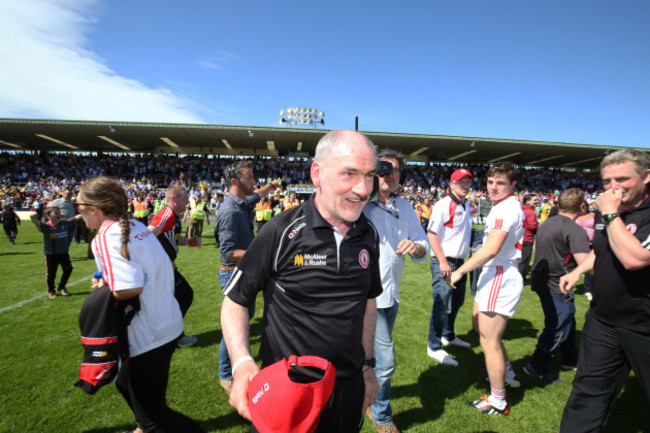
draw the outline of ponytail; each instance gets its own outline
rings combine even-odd
[[[128,261],[130,260],[130,256],[128,248],[128,244],[130,237],[130,227],[128,218],[125,216],[120,216],[118,220],[121,230],[121,247],[120,252],[123,258],[124,258]]]

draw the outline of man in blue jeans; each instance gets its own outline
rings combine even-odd
[[[559,380],[550,371],[551,358],[559,349],[562,353],[564,369],[575,369],[578,355],[575,337],[575,305],[572,294],[564,295],[559,287],[560,278],[585,260],[590,252],[587,232],[574,221],[585,212],[584,194],[579,188],[571,188],[562,192],[558,199],[559,214],[541,225],[537,235],[535,259],[531,273],[531,288],[539,296],[545,320],[544,328],[539,336],[536,349],[524,369],[525,373],[538,377],[546,382],[555,382]]]
[[[445,282],[445,278],[461,266],[468,253],[471,241],[472,217],[469,203],[466,199],[470,189],[473,177],[468,170],[462,168],[454,171],[450,179],[450,194],[435,204],[429,222],[427,235],[433,252],[430,266],[432,274],[433,306],[430,319],[427,352],[428,356],[445,365],[457,366],[458,362],[449,355],[442,347],[450,345],[468,348],[470,344],[457,337],[454,332],[455,318],[465,299],[466,274],[463,276],[454,289]]]
[[[375,371],[379,386],[375,402],[366,413],[373,421],[378,433],[399,432],[392,418],[392,410],[390,405],[391,389],[391,378],[395,369],[395,357],[392,333],[398,310],[399,300],[398,288],[401,280],[406,254],[410,255],[414,262],[423,261],[427,256],[429,249],[426,235],[412,206],[397,194],[403,157],[400,153],[387,149],[380,152],[377,157],[379,161],[385,161],[392,164],[392,172],[385,174],[379,174],[379,183],[378,200],[369,202],[364,209],[364,214],[376,227],[380,240],[380,269],[383,292],[376,298],[377,310],[374,345],[374,352],[376,360]]]
[[[253,227],[254,223],[254,216],[253,211],[256,203],[264,196],[279,186],[278,178],[255,190],[256,180],[253,174],[252,161],[243,161],[229,165],[224,171],[224,175],[229,185],[229,192],[220,206],[215,225],[215,230],[219,235],[221,258],[221,263],[218,277],[221,288],[224,292],[236,266],[254,239]],[[233,379],[229,354],[225,342],[222,337],[219,354],[219,362],[220,384],[229,395]],[[254,304],[249,310],[249,316],[253,317],[255,310]]]

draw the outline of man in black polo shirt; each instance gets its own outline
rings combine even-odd
[[[551,359],[556,351],[561,350],[564,369],[574,369],[577,363],[578,353],[575,340],[575,304],[572,294],[566,296],[560,291],[559,280],[561,276],[572,270],[586,259],[590,251],[587,233],[582,227],[575,223],[576,218],[585,212],[584,194],[579,188],[571,188],[562,192],[558,199],[559,214],[541,225],[537,235],[535,258],[531,274],[531,289],[538,294],[545,319],[544,328],[539,336],[537,346],[529,362],[524,368],[525,373],[538,377],[547,382],[555,382],[559,380],[550,372]]]
[[[567,293],[583,273],[592,269],[594,273],[593,297],[584,325],[577,371],[571,394],[564,411],[560,431],[568,433],[600,431],[606,422],[611,408],[632,368],[650,400],[650,202],[649,194],[650,174],[650,156],[644,152],[625,148],[604,158],[601,164],[601,175],[605,192],[599,195],[596,201],[601,213],[596,221],[593,249],[588,258],[573,271],[560,279],[560,288]]]
[[[250,380],[260,370],[251,356],[249,338],[248,307],[254,303],[258,291],[263,290],[265,302],[260,356],[264,367],[293,355],[315,355],[331,361],[336,369],[336,384],[331,402],[321,412],[317,432],[359,432],[363,419],[363,413],[374,400],[378,386],[373,367],[373,348],[376,313],[375,298],[382,290],[379,268],[379,241],[376,229],[361,212],[372,190],[376,156],[373,145],[365,136],[353,131],[342,130],[329,132],[319,141],[310,175],[317,192],[306,203],[272,218],[253,242],[234,272],[226,290],[221,316],[221,325],[233,363],[234,381],[229,400],[242,416],[251,419],[246,394]]]

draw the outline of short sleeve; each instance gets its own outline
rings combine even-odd
[[[128,261],[121,255],[120,251],[121,245],[119,232],[106,233],[105,240],[98,242],[99,248],[93,248],[93,250],[98,249],[99,260],[101,263],[100,269],[103,269],[104,281],[108,284],[112,291],[116,291],[136,288],[144,286],[144,274],[140,265],[132,260]]]
[[[580,225],[574,224],[576,225],[575,229],[571,232],[569,240],[569,246],[570,250],[573,254],[588,253],[590,252],[588,235],[586,231]]]
[[[442,200],[437,202],[434,206],[427,227],[427,231],[433,232],[439,235],[445,223],[449,222],[449,212],[445,209],[447,200]]]
[[[515,231],[513,230],[517,228],[517,225],[522,225],[523,223],[518,217],[518,212],[515,212],[510,208],[504,206],[499,210],[495,217],[490,223],[489,230],[503,230],[509,232]]]
[[[174,228],[176,222],[176,218],[172,210],[167,206],[157,213],[149,224],[161,230],[162,233],[166,233],[170,231]]]

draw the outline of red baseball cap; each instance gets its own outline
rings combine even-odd
[[[320,413],[330,398],[333,391],[336,378],[336,372],[334,367],[328,360],[314,356],[304,356],[300,357],[293,355],[261,370],[251,381],[248,388],[249,408],[253,424],[260,433],[313,433],[317,426]],[[313,376],[313,368],[306,370],[307,374],[300,376],[300,383],[290,377],[290,370],[298,371],[301,367],[313,367],[325,371],[320,379],[303,383],[304,380],[310,380],[307,376]]]
[[[450,181],[457,181],[463,178],[464,177],[469,176],[470,178],[474,178],[471,172],[464,168],[461,168],[454,171],[451,176]]]

